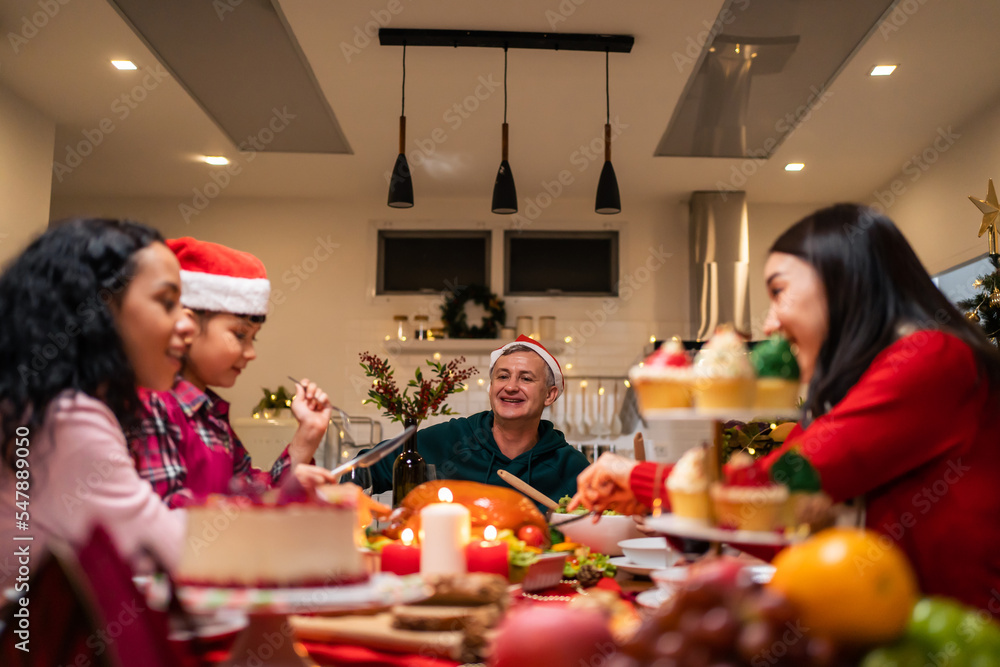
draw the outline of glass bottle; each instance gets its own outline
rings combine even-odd
[[[428,340],[429,316],[425,315],[414,315],[414,339],[419,340]]]
[[[427,481],[427,463],[417,450],[417,435],[415,431],[402,445],[402,450],[396,459],[393,466],[393,507],[399,507],[406,495],[417,486]],[[404,419],[404,428],[411,426],[417,426],[417,420]]]
[[[403,342],[407,340],[408,328],[408,315],[395,315],[393,318],[395,339],[398,341]]]

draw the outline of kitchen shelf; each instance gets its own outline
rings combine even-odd
[[[447,353],[480,354],[488,354],[505,343],[499,339],[465,339],[457,338],[453,339],[446,338],[433,340],[408,340],[404,342],[389,341],[387,345],[397,346],[398,351],[405,354],[433,354],[434,352]],[[564,347],[562,342],[554,342],[542,343],[548,351],[554,355],[562,354]]]

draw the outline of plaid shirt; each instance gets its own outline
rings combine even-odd
[[[139,391],[145,410],[141,423],[129,438],[129,449],[140,476],[148,481],[170,507],[181,507],[199,502],[211,493],[231,493],[230,484],[237,480],[269,487],[278,484],[291,465],[287,447],[268,473],[252,467],[250,456],[234,432],[229,421],[229,404],[210,389],[203,392],[186,380],[179,378],[171,392]]]

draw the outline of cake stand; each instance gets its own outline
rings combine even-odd
[[[303,588],[229,588],[194,586],[183,586],[178,589],[178,596],[190,612],[208,613],[223,609],[239,609],[247,612],[249,623],[238,635],[228,659],[221,667],[265,664],[271,667],[316,667],[303,646],[294,639],[288,617],[293,614],[339,611],[357,611],[419,601],[430,596],[431,591],[419,575],[401,577],[391,573],[377,573],[367,583],[357,585]]]
[[[645,522],[648,527],[663,534],[711,542],[714,553],[720,553],[722,543],[734,545],[781,546],[805,539],[808,535],[803,532],[793,532],[732,530],[715,527],[704,522],[660,512],[660,499],[656,496],[652,515],[646,518]],[[643,411],[643,418],[654,433],[658,422],[665,423],[676,421],[703,421],[711,423],[713,436],[708,440],[710,466],[708,472],[710,483],[722,478],[722,462],[724,439],[724,425],[728,420],[753,421],[768,421],[776,419],[799,419],[801,415],[791,410],[745,409],[719,409],[675,408]],[[658,486],[654,493],[660,492]]]

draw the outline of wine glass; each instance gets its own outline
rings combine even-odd
[[[357,467],[352,469],[341,477],[341,483],[352,483],[360,487],[365,495],[371,496],[373,489],[373,479],[370,469],[366,467]]]

